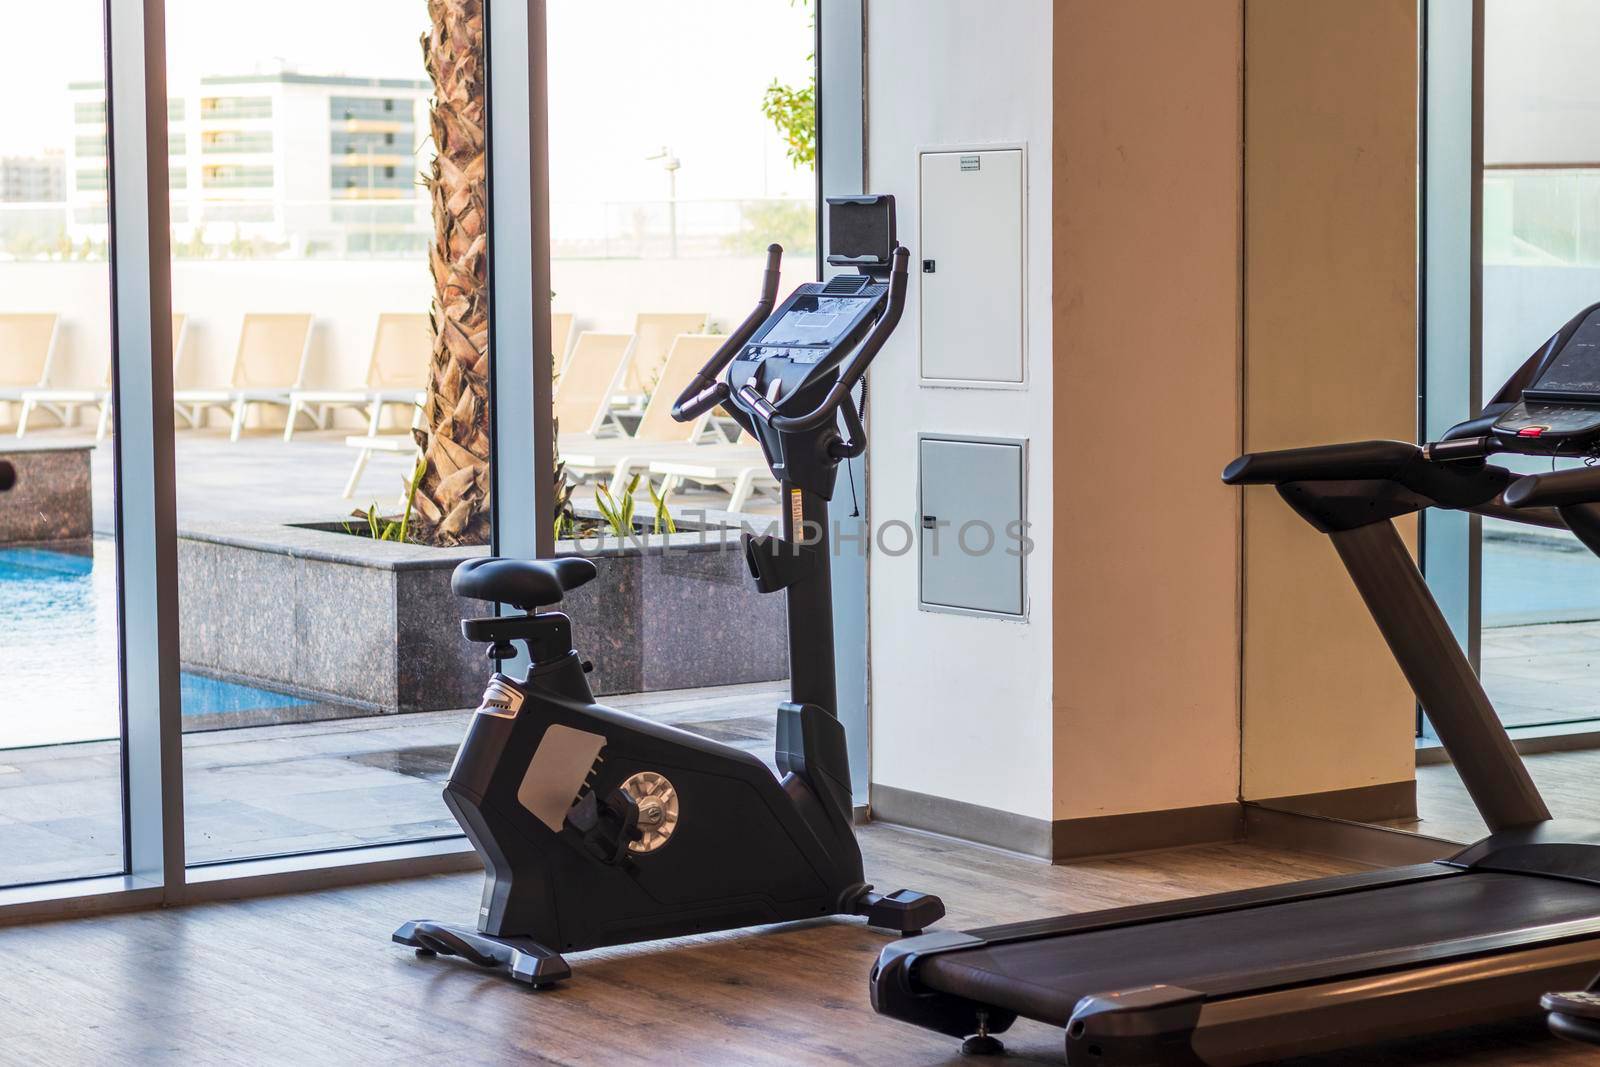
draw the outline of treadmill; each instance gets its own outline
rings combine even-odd
[[[1290,508],[1331,540],[1490,830],[1489,836],[1446,860],[1257,889],[906,939],[885,948],[871,974],[871,998],[877,1012],[967,1041],[967,1053],[1001,1052],[996,1037],[1021,1016],[1062,1028],[1068,1065],[1233,1065],[1265,1061],[1539,1013],[1542,993],[1582,987],[1600,966],[1600,823],[1554,821],[1391,520],[1432,506],[1569,531],[1600,555],[1600,466],[1522,475],[1487,461],[1495,454],[1568,459],[1600,457],[1600,303],[1581,311],[1522,364],[1479,417],[1456,425],[1435,443],[1372,441],[1242,455],[1222,473],[1227,485],[1273,484]]]

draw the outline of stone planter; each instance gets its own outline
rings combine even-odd
[[[490,668],[483,646],[468,643],[460,634],[460,618],[493,612],[486,603],[456,598],[449,590],[451,571],[463,559],[485,554],[485,549],[439,549],[382,542],[312,527],[216,523],[179,532],[181,656],[185,669],[377,712],[410,712],[475,706]],[[597,695],[776,680],[788,677],[785,598],[755,592],[735,531],[707,531],[648,538],[595,552],[593,543],[561,542],[557,554],[594,557],[600,574],[561,606],[573,619],[576,647],[596,667],[589,679]]]
[[[91,447],[48,447],[12,442],[0,447],[0,463],[9,464],[14,472],[14,485],[0,496],[0,544],[37,543],[86,540],[92,536]]]

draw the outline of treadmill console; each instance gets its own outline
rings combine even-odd
[[[1490,431],[1496,440],[1497,451],[1570,456],[1589,454],[1600,448],[1600,305],[1594,305],[1575,317],[1531,358],[1518,375],[1532,378],[1517,400],[1496,414]]]

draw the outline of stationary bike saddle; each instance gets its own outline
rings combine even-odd
[[[468,559],[455,569],[451,584],[452,592],[459,596],[509,604],[528,611],[560,602],[566,592],[576,589],[596,577],[596,567],[590,559],[571,557],[549,560],[530,560],[500,557]]]

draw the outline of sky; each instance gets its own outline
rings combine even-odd
[[[797,85],[807,77],[811,41],[808,10],[789,0],[549,0],[552,199],[569,202],[665,199],[669,182],[661,164],[644,159],[665,146],[679,159],[678,196],[684,199],[809,195],[812,181],[788,165],[780,139],[758,109],[763,89],[776,77]],[[426,25],[425,0],[167,0],[169,81],[177,85],[205,74],[265,72],[288,68],[302,72],[425,78],[418,41]],[[6,25],[30,27],[28,38],[51,46],[9,49],[0,76],[0,155],[29,154],[64,145],[72,134],[67,82],[102,77],[101,0],[0,0]]]

